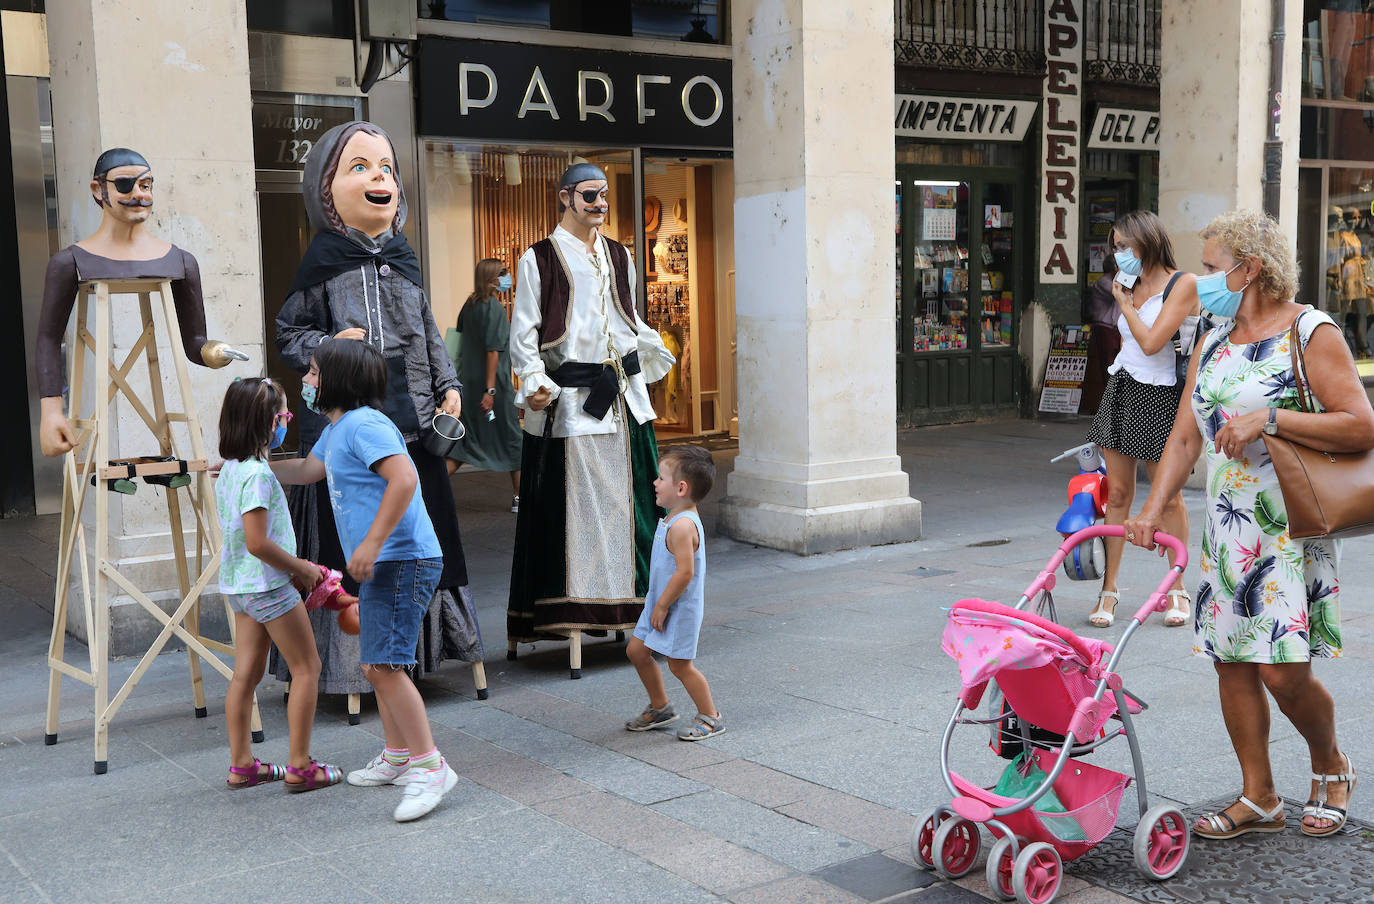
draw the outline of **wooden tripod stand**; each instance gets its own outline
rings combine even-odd
[[[200,597],[218,570],[221,534],[199,414],[192,400],[188,369],[169,280],[149,278],[117,281],[86,280],[78,289],[75,341],[71,344],[70,421],[77,434],[75,447],[64,456],[64,483],[54,617],[48,657],[50,672],[45,744],[56,744],[62,675],[67,675],[94,687],[94,772],[107,772],[108,732],[112,719],[174,633],[186,643],[196,718],[207,717],[200,659],[230,679],[233,671],[215,653],[233,654],[234,619],[226,601],[231,643],[225,644],[200,635]],[[136,478],[163,478],[180,599],[170,616],[118,569],[110,556],[109,507],[111,483]],[[109,683],[110,610],[105,592],[113,587],[128,596],[164,625],[127,679],[111,699]],[[114,462],[110,459],[111,403],[121,393],[158,442],[158,456]],[[84,620],[90,656],[89,671],[64,661],[69,581],[75,554],[79,562]],[[118,368],[111,359],[112,296],[137,295],[143,330]],[[151,296],[158,293],[170,340],[182,411],[168,411],[164,397]],[[191,566],[183,526],[180,489],[166,478],[186,474],[192,478],[186,494],[196,524],[195,581],[191,581]],[[89,489],[95,493],[95,547],[88,550],[81,514]],[[149,382],[147,402],[139,397],[128,377],[139,358],[146,359]],[[85,415],[83,392],[87,348],[94,356],[92,413]],[[189,436],[190,458],[178,457],[171,424],[183,423]],[[264,739],[255,696],[251,723],[254,742]],[[91,302],[95,308],[95,334],[88,329]]]

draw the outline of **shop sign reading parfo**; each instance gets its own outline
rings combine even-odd
[[[1082,0],[1049,0],[1046,11],[1044,40],[1047,72],[1043,90],[1044,118],[1041,162],[1042,190],[1038,279],[1044,284],[1075,284],[1078,280],[1077,267],[1079,208],[1079,145],[1082,75]]]
[[[553,141],[558,143],[639,144],[673,147],[730,148],[733,138],[731,63],[729,59],[676,56],[490,42],[421,36],[418,43],[417,131],[421,136]]]

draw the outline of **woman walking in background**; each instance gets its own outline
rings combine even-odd
[[[1174,423],[1182,387],[1178,375],[1174,336],[1181,333],[1182,348],[1191,348],[1199,307],[1194,276],[1177,270],[1171,243],[1158,216],[1145,210],[1128,213],[1114,224],[1111,240],[1117,267],[1134,280],[1132,289],[1113,281],[1111,289],[1118,305],[1121,349],[1109,370],[1111,376],[1087,439],[1102,449],[1109,488],[1105,523],[1119,526],[1129,516],[1135,493],[1137,461],[1144,461],[1151,481]],[[1107,538],[1105,571],[1097,603],[1089,617],[1090,625],[1103,628],[1111,626],[1119,597],[1117,581],[1123,546],[1120,538]],[[1187,543],[1189,522],[1179,491],[1174,493],[1163,508],[1164,530]],[[1164,623],[1172,628],[1188,622],[1190,600],[1180,578],[1169,594],[1170,605]]]
[[[512,512],[518,512],[522,433],[515,405],[509,354],[509,319],[497,295],[512,288],[512,276],[499,259],[488,258],[480,261],[475,268],[474,291],[468,297],[458,317],[456,328],[460,334],[459,377],[465,396],[461,417],[466,429],[464,437],[449,455],[448,466],[451,473],[464,463],[492,471],[509,473],[512,487]]]

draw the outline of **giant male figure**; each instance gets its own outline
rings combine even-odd
[[[561,225],[521,256],[511,326],[511,361],[521,383],[515,404],[526,408],[520,499],[507,622],[508,642],[531,641],[550,634],[634,628],[647,590],[648,557],[658,515],[652,485],[658,467],[652,409],[646,384],[664,377],[674,362],[656,331],[636,315],[633,268],[626,247],[599,234],[607,213],[607,176],[593,164],[577,163],[564,172],[558,193]]]
[[[218,369],[233,360],[248,360],[246,356],[219,340],[207,341],[200,275],[196,259],[190,253],[153,235],[145,226],[152,214],[154,177],[151,166],[141,154],[126,148],[111,148],[97,157],[89,187],[93,201],[102,211],[102,223],[93,235],[58,252],[50,259],[46,273],[37,340],[36,361],[41,410],[40,445],[43,455],[57,456],[73,449],[76,437],[63,410],[62,342],[80,282],[90,280],[121,280],[151,277],[169,279],[186,357],[195,363]]]

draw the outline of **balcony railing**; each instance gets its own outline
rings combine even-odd
[[[1038,75],[1044,74],[1044,0],[895,0],[895,63],[925,68],[994,71],[1011,74]],[[1085,75],[1088,79],[1144,85],[1158,85],[1160,60],[1161,0],[1085,0],[1083,28]]]

